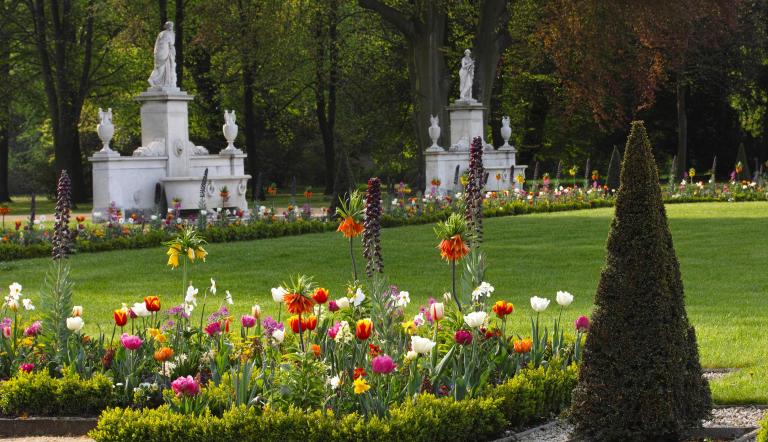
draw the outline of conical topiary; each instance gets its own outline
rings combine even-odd
[[[700,424],[700,420],[708,415],[711,405],[709,389],[702,375],[694,331],[688,321],[685,309],[681,277],[661,196],[657,170],[643,123],[633,122],[623,160],[614,218],[608,238],[606,263],[602,271],[595,300],[596,307],[585,345],[578,385],[573,394],[572,413],[576,440],[623,441],[656,441],[677,440],[687,430]]]
[[[610,160],[606,180],[606,186],[608,186],[609,191],[613,191],[618,190],[620,182],[619,183],[621,165],[622,159],[621,154],[616,146],[614,146]]]

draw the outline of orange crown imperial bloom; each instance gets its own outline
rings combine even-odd
[[[120,327],[122,327],[126,325],[128,320],[128,314],[126,310],[124,309],[118,309],[114,311],[114,320],[116,325]]]
[[[368,339],[371,335],[373,330],[373,325],[371,319],[365,318],[367,319],[362,319],[357,321],[356,326],[356,337],[360,340],[364,340]]]
[[[160,300],[158,296],[148,296],[144,298],[145,305],[148,311],[152,312],[156,312],[160,310]]]
[[[466,245],[461,237],[461,235],[457,234],[448,239],[441,240],[439,247],[442,258],[448,261],[456,261],[461,259],[469,253],[469,249]]]
[[[515,340],[513,344],[514,350],[517,353],[530,353],[532,346],[532,340],[528,338],[520,340]]]
[[[342,221],[337,229],[337,231],[343,234],[345,238],[352,238],[357,236],[364,231],[364,227],[362,224],[358,223],[350,216],[344,218],[343,223]]]
[[[500,318],[502,318],[514,312],[514,305],[505,301],[501,300],[495,303],[492,309],[495,314]]]
[[[317,288],[313,294],[312,297],[315,302],[319,304],[323,304],[327,301],[329,293],[327,289],[323,288]]]
[[[163,347],[155,352],[154,355],[154,359],[159,362],[164,362],[171,358],[173,356],[174,352],[171,348],[167,347]]]
[[[301,314],[309,313],[312,311],[313,303],[312,299],[309,298],[297,293],[291,293],[284,295],[283,299],[289,313],[296,315]]]

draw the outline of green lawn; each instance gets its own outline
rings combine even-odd
[[[768,403],[768,334],[764,333],[768,318],[768,202],[746,203],[670,204],[667,208],[686,290],[689,315],[697,330],[703,364],[707,367],[738,367],[742,370],[712,385],[716,402]],[[577,297],[566,313],[569,321],[590,310],[604,257],[604,248],[613,209],[592,210],[488,219],[485,223],[485,244],[489,265],[487,280],[497,288],[493,298],[506,299],[518,306],[514,315],[516,331],[526,335],[530,295],[553,297],[557,290],[568,290]],[[331,289],[331,297],[340,297],[343,284],[352,277],[345,240],[337,233],[326,233],[257,241],[209,245],[209,262],[193,267],[191,278],[197,286],[206,286],[210,277],[216,278],[220,291],[230,289],[236,301],[236,312],[243,313],[253,303],[259,303],[268,311],[276,311],[268,290],[296,272],[313,275],[320,284]],[[111,331],[111,311],[123,302],[137,302],[146,294],[160,294],[165,306],[182,302],[180,273],[166,268],[163,248],[141,250],[88,254],[71,258],[72,274],[76,284],[76,302],[85,305],[85,319],[91,333],[100,324],[105,331]],[[439,257],[431,225],[384,229],[382,243],[386,272],[393,283],[410,292],[415,305],[450,289],[449,268]],[[0,287],[16,281],[24,285],[26,294],[36,299],[48,263],[45,259],[0,263]],[[557,310],[551,307],[546,316],[553,318]]]

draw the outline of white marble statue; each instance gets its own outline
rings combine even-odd
[[[173,30],[173,23],[169,21],[164,24],[164,30],[159,33],[156,40],[154,48],[154,68],[148,80],[151,87],[155,88],[176,87],[176,78],[175,45],[175,34]]]
[[[111,153],[113,152],[109,145],[110,142],[114,134],[114,127],[112,123],[112,110],[110,107],[105,113],[100,107],[98,111],[100,122],[97,126],[97,133],[103,144],[103,146],[100,152],[103,153]]]
[[[437,142],[439,138],[441,133],[441,129],[439,125],[439,117],[430,115],[430,126],[428,129],[428,133],[432,141],[432,145],[428,148],[434,150],[438,149],[443,150],[438,146]]]
[[[461,67],[459,72],[460,84],[460,100],[465,101],[473,101],[472,94],[472,89],[474,78],[474,61],[471,56],[471,51],[467,48],[464,53],[465,54],[461,61]]]

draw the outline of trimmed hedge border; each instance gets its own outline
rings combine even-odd
[[[292,407],[286,411],[240,407],[228,410],[220,417],[207,414],[203,416],[187,416],[172,412],[165,406],[155,409],[109,408],[102,413],[96,429],[90,432],[89,436],[99,442],[115,442],[129,440],[155,441],[262,440],[303,441],[346,441],[355,440],[378,441],[400,440],[417,441],[467,441],[492,440],[502,435],[508,428],[531,424],[561,411],[570,403],[571,391],[577,383],[577,368],[571,367],[564,371],[540,368],[523,371],[505,383],[492,388],[482,397],[455,401],[451,398],[437,398],[431,395],[420,395],[414,402],[410,401],[390,408],[390,416],[385,418],[372,417],[367,419],[356,413],[340,416],[321,411],[307,412]]]
[[[261,221],[223,227],[216,226],[208,227],[203,233],[208,242],[216,243],[274,238],[337,230],[337,223],[314,220],[307,221],[300,219],[292,222],[279,221],[270,223]],[[563,203],[551,203],[547,201],[540,201],[535,206],[522,201],[516,201],[502,206],[485,208],[483,213],[486,218],[542,213],[569,211],[613,207],[614,200],[597,199],[590,201],[574,201]],[[115,238],[96,242],[77,239],[74,253],[88,253],[127,249],[138,249],[158,246],[174,237],[176,233],[154,230],[136,236]],[[51,243],[44,242],[30,245],[22,245],[10,243],[0,243],[0,262],[43,257],[49,257],[51,253]],[[382,227],[395,227],[428,224],[446,220],[452,211],[446,210],[412,217],[397,217],[387,214],[382,215]],[[684,197],[664,200],[665,204],[684,203],[727,202],[721,199],[706,197]],[[762,201],[761,199],[737,198],[732,202],[753,201]]]

